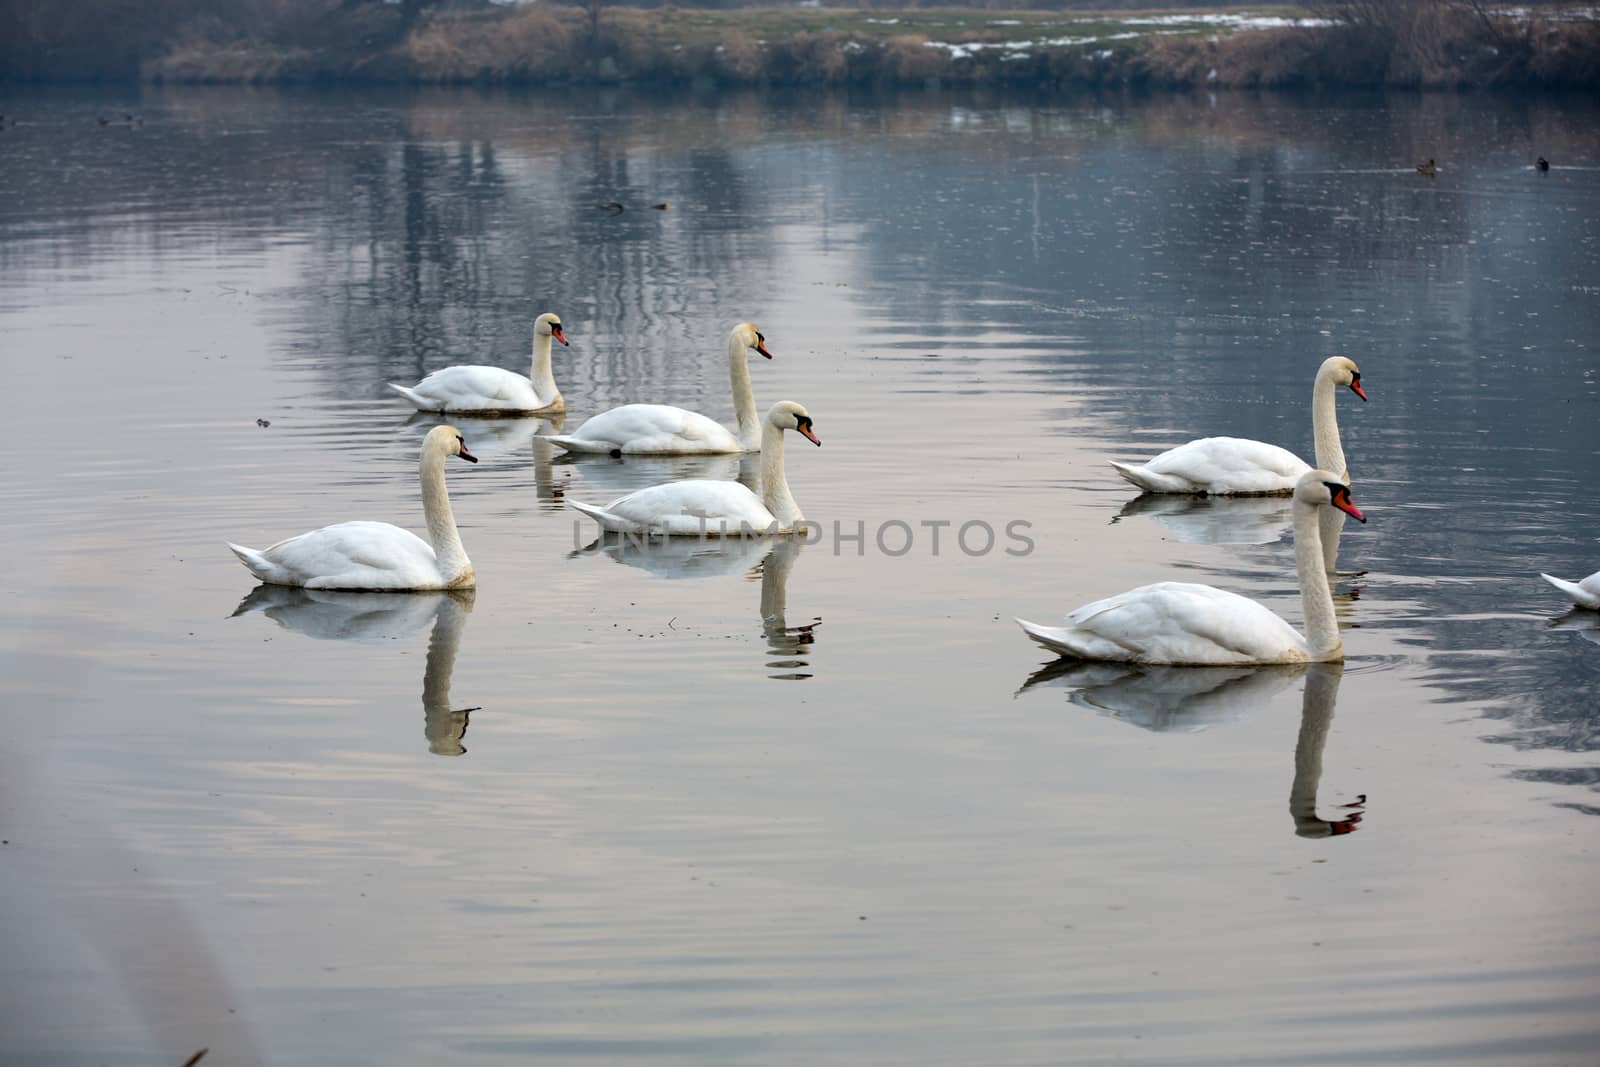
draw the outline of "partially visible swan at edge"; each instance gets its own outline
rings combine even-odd
[[[445,486],[444,461],[448,455],[476,463],[454,426],[439,426],[430,431],[423,442],[418,472],[430,544],[408,531],[383,522],[353,521],[323,527],[257,550],[231,543],[227,545],[259,580],[270,584],[322,589],[389,591],[416,591],[474,587],[475,574],[460,539]]]
[[[1600,610],[1600,570],[1576,582],[1564,580],[1542,572],[1539,576],[1567,596],[1576,607],[1591,610]]]
[[[1297,482],[1294,494],[1295,556],[1306,628],[1305,637],[1277,615],[1256,601],[1206,585],[1167,582],[1148,585],[1080,607],[1068,616],[1066,627],[1053,627],[1017,620],[1029,638],[1067,658],[1194,666],[1341,661],[1343,653],[1330,587],[1323,565],[1318,521],[1320,508],[1333,507],[1365,523],[1365,517],[1351,502],[1349,487],[1328,471],[1312,470]]]
[[[709,417],[675,406],[652,404],[627,404],[590,417],[571,435],[550,435],[547,440],[571,452],[619,455],[638,454],[656,455],[749,452],[761,449],[762,432],[749,374],[747,351],[753,349],[770,360],[773,356],[764,345],[764,336],[753,323],[740,323],[729,333],[727,350],[730,382],[738,429],[737,435]]]
[[[551,364],[552,338],[568,346],[559,316],[554,313],[544,313],[535,320],[531,370],[527,377],[505,369],[483,365],[461,365],[446,367],[428,374],[412,388],[389,382],[388,387],[403,396],[419,410],[445,414],[511,416],[565,412],[564,399],[555,383]]]
[[[1147,492],[1225,495],[1264,495],[1293,493],[1299,479],[1312,467],[1286,449],[1259,441],[1229,437],[1212,437],[1194,440],[1161,453],[1142,466],[1112,462],[1112,466],[1127,480]],[[1340,481],[1348,481],[1348,473],[1337,427],[1335,386],[1345,385],[1366,401],[1357,365],[1347,357],[1333,356],[1322,362],[1314,382],[1312,412],[1316,468],[1330,472]]]
[[[641,489],[599,507],[568,499],[567,504],[596,520],[605,531],[676,536],[733,536],[754,533],[788,533],[800,527],[805,520],[789,490],[784,469],[783,432],[793,428],[816,445],[822,445],[812,428],[812,420],[803,405],[784,400],[772,406],[764,422],[761,444],[761,498],[738,482],[691,480],[666,483]]]

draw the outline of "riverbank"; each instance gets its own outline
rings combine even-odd
[[[604,8],[595,22],[584,9],[538,4],[471,12],[441,12],[406,29],[395,24],[395,8],[360,7],[331,11],[318,26],[243,36],[200,25],[137,69],[145,80],[191,83],[649,84],[731,86],[962,85],[1055,88],[1110,86],[1215,87],[1400,86],[1438,88],[1493,87],[1589,87],[1600,85],[1600,22],[1595,8],[1557,5],[1494,14],[1441,0],[1396,0],[1347,22],[1312,15],[1306,8],[1272,6],[1155,12],[864,10],[788,7],[719,10]]]

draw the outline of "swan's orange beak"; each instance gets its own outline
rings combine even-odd
[[[759,353],[769,360],[773,358],[772,354],[765,346],[764,339],[758,335],[758,339],[755,348]]]
[[[820,447],[822,443],[811,428],[810,424],[802,424],[797,427],[799,433],[815,444]]]
[[[474,464],[478,462],[478,458],[470,453],[462,441],[458,453],[459,457]]]
[[[1367,402],[1368,398],[1361,384],[1359,374],[1355,374],[1350,385],[1351,390],[1363,400]]]
[[[553,337],[565,346],[569,345],[569,341],[565,338],[561,324],[552,324],[551,331]]]
[[[1341,487],[1332,494],[1332,505],[1362,523],[1366,523],[1366,517],[1352,502],[1347,489]]]

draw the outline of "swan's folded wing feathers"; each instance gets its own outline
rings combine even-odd
[[[1278,492],[1292,489],[1294,481],[1310,469],[1309,465],[1285,449],[1260,441],[1228,437],[1212,437],[1195,440],[1162,453],[1146,464],[1146,469],[1160,475],[1181,478],[1197,487],[1214,492]]]
[[[1149,662],[1186,663],[1215,663],[1242,662],[1280,656],[1303,645],[1303,640],[1286,622],[1255,601],[1206,585],[1168,582],[1148,585],[1081,607],[1067,617],[1070,627],[1127,650],[1131,658]]]

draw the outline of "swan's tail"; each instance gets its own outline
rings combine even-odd
[[[611,444],[568,435],[547,435],[540,438],[568,452],[583,454],[621,454]]]
[[[638,523],[621,517],[607,511],[599,507],[568,498],[566,503],[583,514],[593,518],[605,531],[625,533],[641,533],[647,529]]]
[[[1045,626],[1017,618],[1015,620],[1029,638],[1044,647],[1064,657],[1077,658],[1088,658],[1086,652],[1074,639],[1075,635],[1072,630],[1065,628]]]
[[[415,406],[418,410],[425,411],[437,410],[436,405],[420,395],[411,388],[391,382],[386,383],[387,387],[405,398]]]
[[[1165,475],[1154,472],[1145,467],[1111,461],[1111,465],[1121,476],[1134,485],[1148,492],[1161,493],[1192,493],[1193,489],[1185,480],[1169,475]]]
[[[240,545],[224,542],[227,546],[253,575],[263,582],[273,582],[278,568],[263,556],[259,551]]]
[[[1558,578],[1546,573],[1541,572],[1539,576],[1572,600],[1575,606],[1591,609],[1600,609],[1600,598],[1589,593],[1578,584]]]

